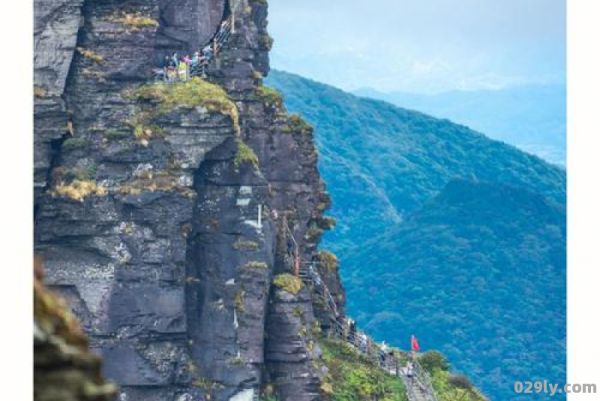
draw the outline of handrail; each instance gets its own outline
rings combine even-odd
[[[232,14],[231,19],[229,18],[222,21],[217,32],[209,42],[203,48],[210,46],[213,51],[213,55],[209,59],[195,65],[193,69],[190,63],[187,64],[185,78],[182,79],[179,75],[179,65],[175,69],[175,79],[171,79],[166,66],[163,68],[155,70],[155,75],[158,80],[162,75],[162,80],[168,83],[184,80],[185,81],[192,77],[199,76],[205,76],[206,72],[206,68],[213,60],[217,58],[219,53],[234,32],[233,29],[234,23]]]
[[[286,229],[296,248],[299,248],[299,246],[291,230],[290,229],[286,219],[284,225]]]
[[[383,349],[376,345],[374,341],[363,332],[358,330],[353,333],[346,333],[347,329],[340,320],[340,316],[337,310],[337,305],[326,284],[323,280],[318,271],[313,266],[319,262],[305,262],[301,268],[300,277],[309,284],[312,288],[319,287],[320,296],[325,298],[325,302],[334,316],[332,320],[334,324],[333,334],[350,344],[360,352],[370,357],[374,357],[378,365],[386,372],[392,375],[404,377],[408,396],[410,401],[414,401],[423,400],[419,396],[415,387],[406,376],[406,373],[401,373],[399,361],[395,356],[389,357],[391,354],[386,353]],[[416,385],[420,387],[426,398],[426,401],[438,401],[429,376],[417,360],[413,360],[414,374],[412,377]]]
[[[333,310],[334,315],[336,318],[340,316],[337,308],[337,304],[333,296],[329,290],[326,284],[323,280],[319,273],[314,269],[313,265],[308,265],[308,276],[306,276],[306,269],[301,268],[301,273],[304,273],[304,276],[309,278],[312,284],[321,287],[325,297],[326,301]]]

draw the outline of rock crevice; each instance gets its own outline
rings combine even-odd
[[[236,30],[216,61],[210,65],[207,79],[177,84],[177,93],[150,83],[155,62],[171,51],[190,52],[212,37],[229,6],[225,0],[143,0],[132,2],[63,1],[60,7],[40,0],[36,2],[36,99],[35,120],[36,252],[46,260],[48,284],[66,296],[90,338],[91,348],[105,358],[104,374],[120,386],[120,400],[135,401],[234,400],[251,399],[266,388],[275,388],[280,400],[320,400],[319,385],[323,373],[314,366],[320,354],[315,339],[325,312],[316,313],[307,288],[294,295],[273,285],[275,275],[294,272],[294,261],[286,249],[287,237],[292,232],[302,261],[314,260],[321,231],[316,225],[330,202],[316,166],[317,155],[311,129],[287,115],[279,99],[262,87],[262,77],[268,73],[268,53],[271,41],[266,30],[267,5],[257,0],[242,1],[236,18]],[[204,106],[197,93],[217,94],[224,109]]]

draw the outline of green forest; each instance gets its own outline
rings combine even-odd
[[[466,374],[493,400],[521,400],[513,392],[513,381],[543,378],[561,383],[565,375],[565,268],[566,262],[565,171],[502,142],[495,141],[464,126],[375,100],[360,98],[326,85],[283,72],[273,71],[266,83],[282,91],[287,109],[301,115],[314,126],[320,157],[320,169],[333,200],[330,214],[337,219],[336,229],[325,236],[324,247],[335,251],[340,261],[342,278],[348,294],[348,313],[377,338],[405,348],[412,333],[418,336],[424,349],[437,349],[443,352],[458,371]]]

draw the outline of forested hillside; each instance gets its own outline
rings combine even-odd
[[[359,98],[332,87],[289,74],[273,71],[267,83],[280,90],[289,109],[302,115],[314,125],[320,156],[320,169],[333,199],[332,215],[338,219],[337,229],[326,237],[323,245],[337,251],[348,296],[348,311],[380,339],[395,343],[402,342],[413,333],[419,335],[425,348],[436,348],[448,354],[452,363],[472,377],[493,400],[518,400],[512,390],[512,382],[518,379],[542,377],[562,382],[565,370],[565,174],[563,170],[508,145],[493,140],[464,126],[393,106],[381,101]]]
[[[398,106],[418,110],[436,117],[447,118],[485,133],[492,138],[504,141],[526,151],[537,155],[553,163],[564,166],[566,159],[566,85],[525,85],[493,90],[453,91],[436,94],[417,94],[398,92],[385,93],[369,89],[354,91],[357,95],[386,101]]]

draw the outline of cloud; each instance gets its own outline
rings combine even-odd
[[[270,31],[276,42],[272,55],[272,67],[287,70],[348,89],[367,86],[384,91],[400,90],[416,92],[436,92],[457,89],[498,88],[522,83],[565,82],[565,43],[564,0],[417,0],[372,0],[368,1],[332,0],[325,2],[314,0],[270,0]]]

